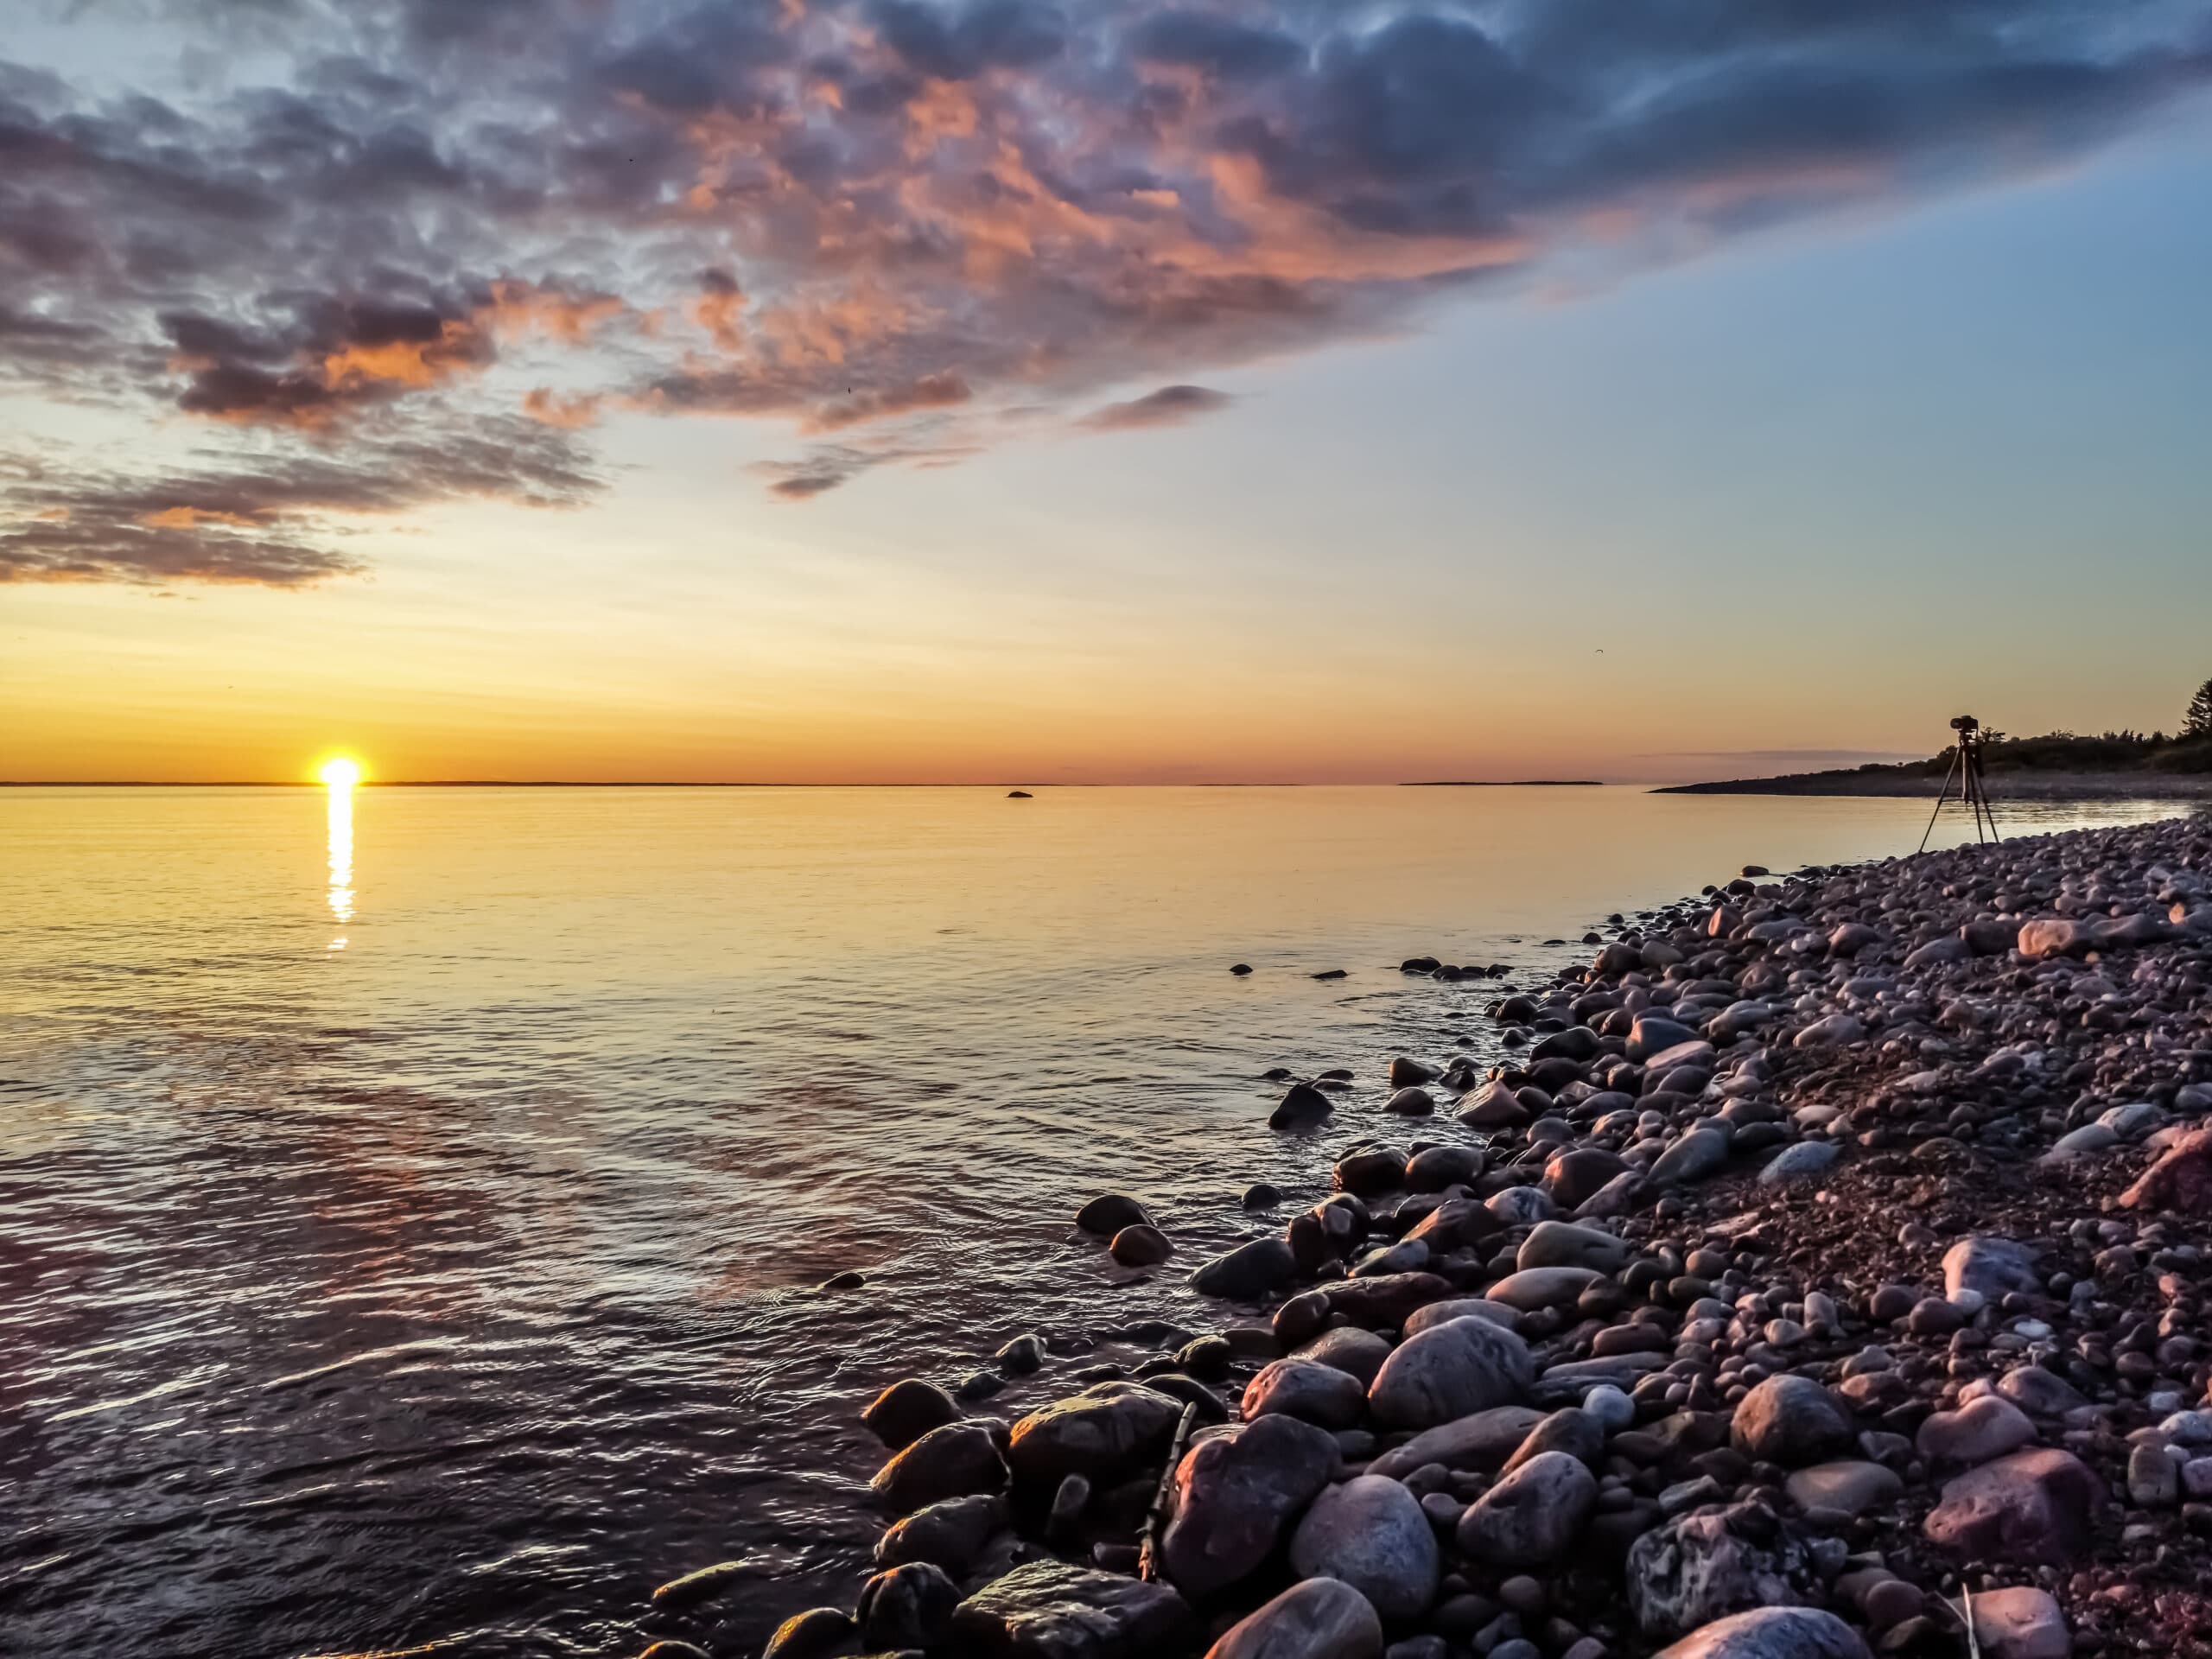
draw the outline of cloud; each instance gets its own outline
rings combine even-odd
[[[1227,393],[1193,385],[1171,385],[1133,400],[1107,404],[1084,417],[1077,424],[1093,431],[1112,431],[1179,424],[1228,406],[1234,399]]]
[[[2073,160],[2202,91],[2212,73],[2203,0],[1383,0],[1362,7],[1274,0],[139,0],[123,9],[27,0],[134,63],[191,52],[188,69],[119,90],[76,84],[53,65],[0,62],[0,390],[106,410],[207,446],[203,479],[361,475],[398,457],[405,500],[422,504],[459,487],[410,459],[425,448],[471,455],[472,493],[540,499],[548,440],[581,480],[594,419],[712,415],[765,421],[817,444],[764,474],[779,499],[808,499],[886,465],[943,466],[1025,429],[1016,411],[1052,410],[1087,431],[1154,424],[1218,406],[1193,380],[1250,361],[1402,325],[1425,308],[1536,289],[1551,270],[1619,277],[1820,214],[1915,200]],[[13,578],[313,581],[354,569],[353,515],[345,491],[308,509],[146,523],[102,505],[176,480],[164,462],[118,459],[81,479],[82,503],[3,477]],[[1115,388],[1148,378],[1163,391],[1097,409]],[[67,537],[35,512],[79,504]]]

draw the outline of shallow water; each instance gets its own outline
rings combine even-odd
[[[1653,796],[1619,789],[1051,790],[1025,803],[988,791],[363,790],[340,815],[317,790],[0,790],[0,1654],[276,1659],[405,1649],[470,1655],[624,1656],[668,1633],[747,1653],[787,1613],[824,1599],[849,1603],[879,1524],[862,1500],[880,1455],[855,1419],[873,1390],[910,1371],[953,1380],[1024,1329],[1076,1349],[988,1408],[1016,1411],[1072,1366],[1136,1353],[1106,1340],[1128,1319],[1206,1320],[1179,1268],[1267,1226],[1236,1207],[1249,1180],[1311,1190],[1335,1148],[1376,1126],[1388,1055],[1488,1050],[1487,982],[1446,986],[1396,973],[1409,954],[1545,969],[1583,951],[1541,943],[1735,873],[1910,852],[1926,802]],[[1109,1188],[1140,1194],[1179,1242],[1177,1269],[1132,1285],[1067,1229],[1078,1202]],[[1314,1141],[1270,1135],[1262,1071],[1352,1065],[1360,1086]],[[699,1618],[651,1615],[655,1583],[735,1556],[754,1573]],[[2037,828],[2170,816],[2172,803],[2039,808]],[[844,1268],[868,1277],[855,1294],[808,1288]]]

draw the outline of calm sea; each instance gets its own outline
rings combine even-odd
[[[1045,790],[720,791],[362,790],[342,813],[311,790],[0,790],[0,1653],[240,1659],[380,1652],[620,1656],[670,1632],[747,1652],[785,1614],[824,1599],[849,1604],[879,1525],[861,1500],[879,1455],[855,1420],[871,1392],[905,1373],[955,1379],[1024,1330],[1074,1351],[991,1404],[1016,1411],[1141,1318],[1206,1323],[1173,1270],[1128,1285],[1067,1227],[1083,1198],[1114,1188],[1142,1196],[1191,1261],[1264,1228],[1236,1204],[1252,1179],[1312,1190],[1336,1147],[1375,1127],[1388,1055],[1488,1050],[1487,982],[1450,987],[1396,972],[1409,954],[1547,969],[1579,951],[1543,944],[1736,873],[1910,852],[1926,803],[1655,796],[1619,789]],[[1315,1141],[1267,1132],[1272,1066],[1352,1066],[1361,1085]],[[732,1557],[753,1573],[700,1622],[656,1621],[645,1601],[657,1582]],[[2040,828],[2166,816],[2171,804],[2045,810]],[[848,1268],[868,1275],[858,1293],[809,1288]]]

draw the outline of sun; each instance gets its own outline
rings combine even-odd
[[[348,757],[340,756],[329,760],[320,767],[318,776],[321,782],[334,791],[350,791],[361,780],[362,768],[359,762]]]

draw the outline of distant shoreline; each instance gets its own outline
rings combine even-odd
[[[1485,780],[1412,780],[1398,785],[1403,787],[1444,788],[1520,787],[1603,787],[1603,780],[1536,779],[1532,779]]]
[[[1993,802],[2141,799],[2212,799],[2212,776],[2139,772],[1994,772],[1986,775],[1987,791]],[[1655,789],[1653,793],[1936,798],[1946,785],[1942,774],[1906,774],[1887,770],[1872,772],[1834,771],[1673,785]]]

